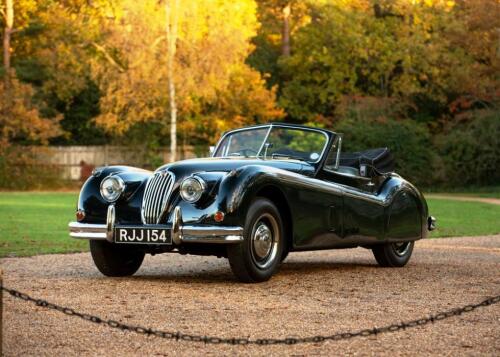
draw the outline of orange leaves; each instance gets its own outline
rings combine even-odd
[[[191,138],[208,140],[235,123],[240,124],[273,119],[284,114],[275,107],[275,93],[266,89],[260,74],[246,65],[245,61],[251,50],[250,39],[255,35],[257,27],[255,2],[249,0],[234,2],[218,0],[193,0],[181,2],[178,14],[178,35],[174,66],[174,78],[179,116],[179,131],[189,132]],[[100,104],[102,114],[96,118],[96,123],[110,132],[122,135],[137,123],[158,122],[168,126],[168,97],[167,44],[164,37],[165,15],[161,4],[154,0],[140,1],[125,0],[120,3],[122,15],[118,21],[106,24],[102,46],[114,50],[113,57],[123,64],[122,71],[103,57],[92,64],[92,73],[102,92]]]
[[[30,85],[20,83],[15,77],[11,76],[8,89],[5,85],[5,82],[0,82],[0,143],[2,147],[6,147],[11,142],[15,140],[21,140],[33,143],[39,143],[46,144],[48,140],[61,134],[61,131],[58,124],[60,117],[50,119],[41,117],[40,113],[32,101],[33,94],[33,90]]]

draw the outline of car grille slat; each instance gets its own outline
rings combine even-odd
[[[150,202],[149,203],[148,217],[156,223],[156,215],[155,213],[157,205],[158,205],[159,189],[161,185],[162,178],[160,174],[154,181],[154,184],[152,188],[152,197]],[[150,223],[154,223],[152,222],[147,222]]]
[[[156,187],[159,181],[153,176],[154,177],[150,180],[148,200],[144,202],[145,206],[145,215],[146,221],[150,221],[153,217],[152,208],[153,210],[154,200],[154,195],[156,192]]]
[[[155,197],[155,205],[153,209],[153,213],[154,217],[159,217],[160,212],[161,214],[161,209],[163,205],[163,199],[165,191],[165,181],[164,177],[162,177],[156,189],[157,193]]]
[[[168,206],[168,202],[173,188],[175,179],[173,173],[166,171],[161,171],[155,173],[147,182],[143,197],[141,212],[142,220],[144,224],[156,224],[163,212]]]
[[[151,209],[152,195],[154,191],[154,187],[153,187],[157,181],[151,178],[148,182],[148,183],[143,200],[143,218],[152,216],[151,215],[150,210]]]

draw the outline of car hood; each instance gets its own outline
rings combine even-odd
[[[180,161],[164,165],[157,169],[158,171],[167,169],[176,173],[176,176],[186,176],[193,173],[204,172],[227,172],[249,165],[258,165],[267,166],[307,175],[313,175],[315,170],[314,166],[302,161],[294,160],[287,160],[250,158],[204,158],[200,159],[192,159]]]

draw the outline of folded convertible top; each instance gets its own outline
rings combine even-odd
[[[340,160],[339,164],[342,166],[348,166],[353,167],[359,169],[361,165],[365,165],[369,166],[374,169],[377,173],[382,174],[393,172],[395,168],[395,161],[393,156],[389,149],[385,147],[386,148],[379,148],[358,152],[348,152],[340,154]]]

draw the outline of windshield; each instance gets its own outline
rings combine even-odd
[[[295,159],[310,162],[318,162],[327,143],[327,135],[319,131],[296,128],[274,126],[269,127],[242,130],[227,134],[220,144],[214,156],[219,157],[260,157],[268,159]]]

